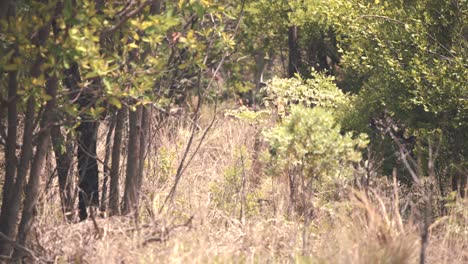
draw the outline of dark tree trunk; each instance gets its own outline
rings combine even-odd
[[[0,20],[6,17],[11,7],[12,9],[12,0],[0,0]],[[1,29],[1,25],[0,27]]]
[[[51,130],[51,136],[52,140],[53,148],[55,155],[58,178],[59,183],[60,195],[62,207],[63,212],[69,222],[73,219],[73,186],[70,171],[73,155],[73,147],[71,142],[62,135],[61,130],[59,125],[54,125]]]
[[[8,133],[5,152],[6,165],[2,207],[0,218],[0,231],[9,237],[13,238],[16,230],[19,207],[22,197],[22,192],[33,153],[32,137],[34,129],[35,102],[32,97],[28,100],[24,127],[23,142],[21,149],[20,165],[17,169],[16,149],[17,125],[17,104],[18,100],[17,89],[17,71],[13,71],[9,73],[8,94]],[[47,38],[50,29],[49,25],[45,25],[32,40],[37,46],[42,46]],[[31,77],[39,77],[41,73],[41,66],[44,60],[41,55],[37,55],[36,59],[30,70]],[[0,254],[5,255],[9,255],[11,251],[11,245],[0,242]],[[47,92],[53,92],[54,87],[53,77],[52,82],[48,82]],[[9,12],[9,16],[15,16],[14,8],[10,7]],[[17,55],[17,46],[12,46],[15,51],[11,60]]]
[[[45,158],[49,148],[50,129],[53,118],[52,118],[56,103],[56,98],[58,82],[58,77],[52,76],[48,78],[46,85],[46,91],[51,99],[46,104],[40,123],[40,129],[37,140],[36,152],[34,158],[30,171],[29,180],[25,192],[25,198],[22,215],[18,232],[17,241],[20,245],[24,245],[32,225],[33,218],[35,213],[35,207],[38,199],[40,176],[44,166]],[[15,250],[14,255],[14,259],[19,259],[22,253],[21,251]]]
[[[13,71],[9,73],[7,105],[8,115],[8,125],[5,152],[5,178],[3,188],[3,194],[0,218],[0,231],[9,237],[11,237],[14,233],[16,225],[16,221],[10,223],[10,219],[14,216],[10,205],[14,195],[18,195],[13,192],[15,179],[17,162],[16,151],[17,125],[17,71]],[[0,240],[0,254],[7,255],[11,249],[9,245],[5,242]]]
[[[466,130],[461,129],[455,130],[447,129],[447,134],[451,136],[451,140],[453,141],[453,149],[451,157],[454,164],[462,164],[468,155],[468,149],[466,148],[467,136]],[[453,170],[452,182],[452,190],[458,192],[461,198],[465,198],[468,190],[468,184],[467,186],[468,176],[468,169],[463,167],[462,165],[458,165],[459,167]]]
[[[141,124],[142,110],[142,106],[138,106],[134,112],[130,110],[129,117],[129,130],[128,143],[127,166],[125,185],[124,199],[123,203],[122,214],[128,214],[131,212],[136,212],[138,205],[138,197],[139,193],[138,184],[138,180],[140,153]]]
[[[2,228],[6,229],[1,232],[12,239],[14,237],[22,195],[24,185],[26,177],[30,164],[33,152],[32,140],[34,128],[34,121],[35,103],[33,98],[29,98],[27,105],[27,109],[24,127],[23,142],[21,149],[21,155],[15,184],[11,194],[12,196],[9,202],[8,214],[3,219],[1,224]],[[1,255],[9,255],[12,248],[7,244],[2,244],[0,252]]]
[[[77,129],[78,134],[77,143],[78,177],[78,195],[79,201],[78,203],[80,220],[84,220],[88,217],[87,210],[88,206],[99,206],[98,185],[98,169],[96,155],[97,132],[98,124],[95,120],[85,113],[80,115],[81,123]],[[95,103],[89,87],[81,88],[80,85],[81,79],[78,62],[72,62],[69,69],[65,70],[65,74],[64,83],[70,92],[72,98],[78,97],[78,101],[79,109],[84,112]],[[96,87],[97,79],[91,85]],[[74,196],[69,196],[72,197],[71,203],[73,204]]]
[[[95,97],[93,94],[93,89],[98,89],[94,87],[100,87],[100,80],[96,79],[90,84],[90,87],[80,88],[79,84],[81,80],[78,63],[72,63],[66,72],[65,84],[70,91],[72,98],[78,97],[78,103],[80,111],[85,112],[80,116],[81,122],[77,129],[78,135],[77,142],[78,148],[77,152],[79,179],[78,184],[79,191],[78,195],[79,199],[78,203],[80,220],[84,220],[88,217],[87,210],[88,206],[99,206],[98,177],[98,169],[96,151],[98,122],[86,113],[86,110],[94,105]]]
[[[161,10],[161,0],[156,0],[158,1],[153,1],[153,3],[150,8],[150,13],[154,15],[155,14],[160,14]]]
[[[289,59],[288,70],[288,75],[291,79],[297,73],[299,73],[300,67],[300,52],[298,42],[298,30],[297,26],[292,26],[289,28],[288,35]]]
[[[120,168],[120,163],[122,140],[122,136],[126,115],[127,108],[123,107],[118,111],[115,130],[114,135],[114,141],[112,149],[112,156],[110,177],[109,198],[109,205],[110,215],[119,215],[119,196],[120,190],[119,186]]]
[[[74,206],[76,195],[76,188],[74,184],[73,175],[71,171],[73,158],[75,149],[74,148],[74,143],[67,135],[63,135],[61,131],[61,125],[57,125],[52,128],[51,132],[53,147],[56,159],[57,170],[59,182],[60,195],[63,213],[68,221],[73,221],[75,216],[74,211]],[[80,86],[81,78],[79,70],[79,65],[74,61],[72,61],[69,68],[63,70],[64,79],[62,80],[70,95],[69,99],[74,100],[79,99],[79,103],[82,102],[81,97],[81,90]],[[53,26],[55,36],[61,30],[55,23]],[[73,2],[71,3],[74,5],[77,3]],[[63,147],[65,147],[65,151],[63,151]]]
[[[99,196],[98,189],[99,187],[98,170],[96,147],[97,143],[97,133],[98,123],[91,118],[83,117],[81,123],[77,129],[78,133],[78,154],[77,152],[78,160],[79,182],[79,212],[80,220],[84,220],[88,217],[87,208],[91,206],[99,207]]]

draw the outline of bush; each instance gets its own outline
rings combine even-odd
[[[341,134],[340,127],[335,121],[333,115],[321,107],[307,108],[301,105],[291,107],[291,115],[277,126],[264,134],[271,146],[272,160],[273,165],[281,170],[288,169],[292,166],[299,169],[299,173],[305,177],[309,182],[315,183],[315,190],[326,191],[329,189],[330,185],[351,178],[353,173],[353,165],[361,160],[361,154],[360,150],[367,146],[367,138],[363,133],[354,139],[351,133]]]
[[[277,107],[279,116],[283,116],[288,114],[289,106],[296,104],[301,104],[307,107],[313,107],[317,106],[327,110],[333,114],[337,121],[341,121],[349,109],[352,104],[353,99],[351,95],[343,93],[334,83],[334,77],[324,75],[319,73],[313,72],[312,75],[312,79],[303,80],[299,78],[282,79],[274,77],[263,90],[265,94],[265,103],[268,107],[272,103]]]

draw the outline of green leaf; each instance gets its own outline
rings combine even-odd
[[[109,97],[109,99],[108,100],[111,105],[113,105],[119,109],[121,109],[122,105],[120,101],[120,100],[115,97]]]

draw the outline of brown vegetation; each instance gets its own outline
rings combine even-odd
[[[224,118],[220,115],[211,131],[204,140],[198,153],[188,167],[180,184],[174,201],[159,212],[162,204],[172,185],[172,178],[190,134],[190,125],[175,119],[169,121],[157,131],[157,138],[149,139],[160,151],[150,150],[144,169],[145,175],[138,216],[116,216],[104,218],[95,215],[83,222],[70,224],[63,220],[57,181],[46,192],[42,191],[38,212],[31,241],[27,246],[30,257],[27,261],[65,263],[182,263],[225,262],[229,263],[280,262],[311,263],[418,263],[421,239],[420,217],[418,207],[408,189],[382,179],[370,184],[367,196],[363,190],[347,186],[344,198],[328,202],[318,201],[313,203],[313,217],[305,224],[302,214],[288,212],[289,198],[288,181],[280,177],[268,177],[262,174],[253,180],[251,167],[256,130],[240,121]],[[429,242],[427,250],[427,263],[468,263],[468,204],[466,199],[453,202],[449,214],[434,221],[429,228]],[[202,128],[208,124],[210,109],[206,108],[202,113]],[[103,144],[98,144],[98,156],[103,157],[105,150]],[[231,176],[240,178],[232,180],[228,174],[232,173],[233,165],[239,169]],[[242,182],[242,177],[246,177],[240,189],[235,185]],[[241,160],[240,152],[247,154]],[[99,137],[105,138],[105,133],[101,132]],[[198,133],[194,140],[201,139]],[[254,185],[252,180],[261,182]]]

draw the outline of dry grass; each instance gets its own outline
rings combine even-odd
[[[174,120],[162,128],[154,137],[150,147],[139,217],[121,217],[99,218],[75,224],[66,224],[60,210],[58,195],[49,195],[43,199],[39,209],[32,243],[28,246],[44,258],[59,263],[291,263],[419,263],[420,232],[417,216],[402,219],[395,209],[395,202],[392,196],[376,190],[365,196],[362,192],[350,190],[344,200],[325,203],[317,203],[312,220],[307,225],[301,216],[287,213],[288,195],[287,182],[280,177],[270,178],[263,175],[254,175],[249,162],[241,163],[239,155],[241,146],[245,146],[250,156],[243,157],[248,161],[252,154],[256,131],[254,127],[220,116],[183,176],[177,191],[176,199],[160,213],[158,212],[172,184],[172,178],[190,133],[189,125]],[[456,203],[453,213],[434,222],[431,229],[427,259],[429,263],[468,263],[468,205],[466,200]],[[247,184],[242,191],[254,194],[244,202],[245,213],[241,218],[239,211],[243,201],[241,195],[226,197],[219,193],[220,188],[232,188],[229,193],[241,192],[225,182],[231,168],[237,168],[238,176],[246,175]],[[205,119],[202,123],[202,129],[209,121],[209,111],[204,110]],[[223,206],[219,204],[220,197],[231,201]],[[50,193],[57,193],[57,188],[54,184]],[[259,184],[252,183],[254,177]]]

